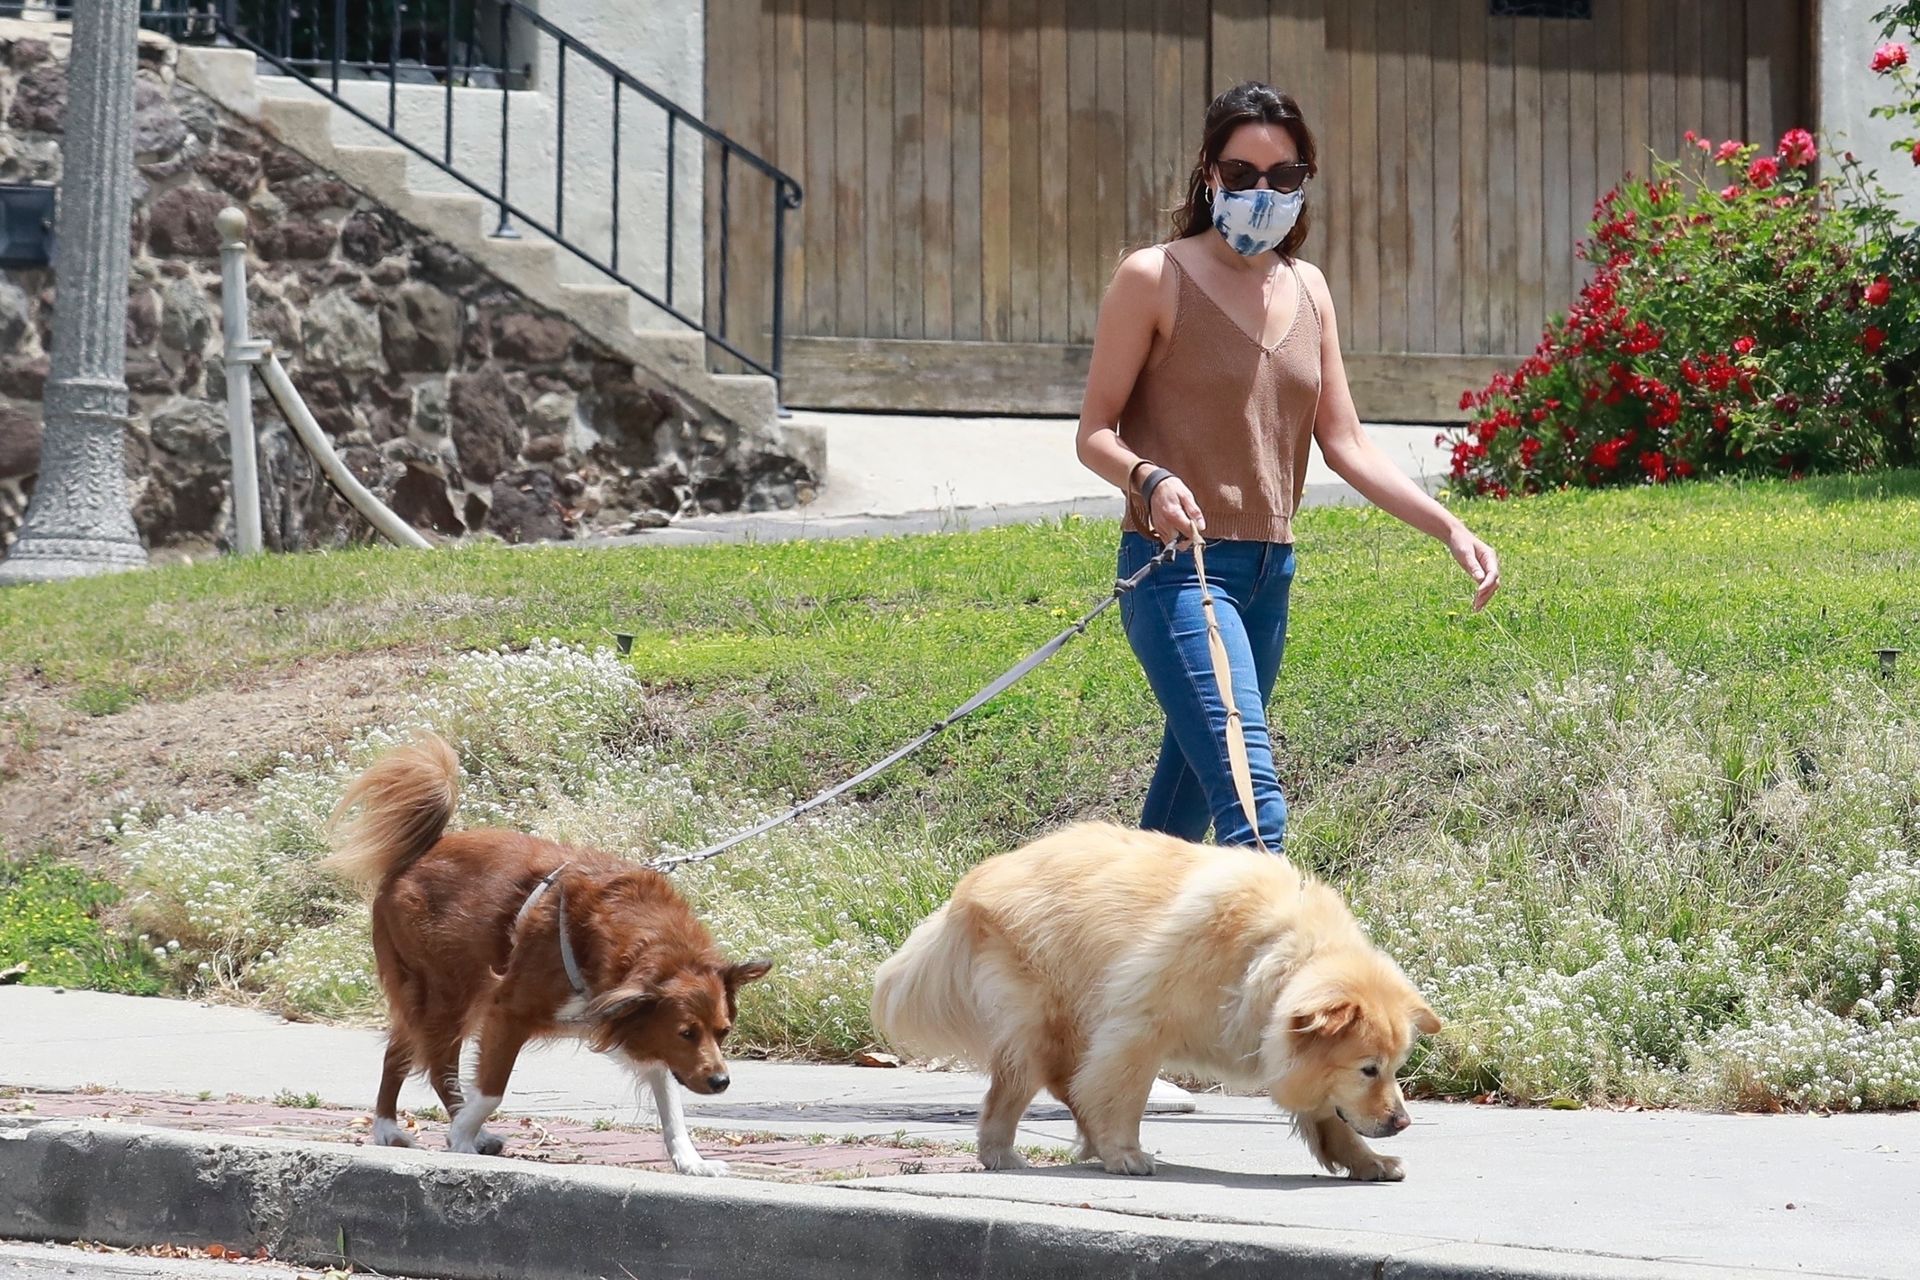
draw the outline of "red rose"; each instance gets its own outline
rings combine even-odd
[[[1737,160],[1742,149],[1742,144],[1736,140],[1729,140],[1722,143],[1714,155],[1714,159],[1718,162],[1725,163]]]
[[[1471,389],[1462,392],[1458,405],[1459,409],[1464,411],[1472,408],[1474,403],[1474,393]]]
[[[1883,276],[1878,278],[1865,289],[1864,300],[1868,305],[1877,307],[1883,305],[1889,301],[1891,296],[1891,288],[1889,279]]]
[[[1752,162],[1747,171],[1747,176],[1750,183],[1757,188],[1764,189],[1771,186],[1779,177],[1779,162],[1772,157],[1759,157]]]
[[[1812,165],[1818,154],[1815,142],[1810,132],[1803,128],[1795,128],[1784,134],[1779,143],[1778,153],[1790,167],[1804,167]]]
[[[1888,42],[1878,47],[1874,52],[1870,66],[1875,73],[1884,74],[1896,68],[1907,64],[1909,52],[1905,44],[1897,42]]]
[[[1920,167],[1920,141],[1916,141],[1911,153],[1913,164]]]
[[[1529,437],[1522,442],[1519,452],[1522,465],[1530,468],[1543,447],[1539,439]]]
[[[1615,438],[1604,442],[1592,449],[1591,460],[1595,465],[1610,469],[1618,465],[1622,454],[1628,446],[1628,441],[1623,438]]]
[[[1728,202],[1736,201],[1742,194],[1742,188],[1737,184],[1730,184],[1720,192],[1721,197]],[[1920,148],[1916,148],[1916,154],[1920,156]],[[1915,163],[1920,165],[1920,158],[1916,158]]]
[[[1664,482],[1667,476],[1667,466],[1665,456],[1658,451],[1641,453],[1639,460],[1642,467],[1656,482]]]
[[[1755,348],[1757,344],[1750,336],[1743,336],[1735,340],[1733,346],[1736,353],[1743,356],[1750,354]]]
[[[1694,470],[1692,464],[1682,459],[1675,459],[1672,464],[1672,469],[1675,475],[1682,477],[1690,476]]]
[[[1878,353],[1884,344],[1887,336],[1885,331],[1876,326],[1868,326],[1862,333],[1861,342],[1866,351],[1870,354]]]

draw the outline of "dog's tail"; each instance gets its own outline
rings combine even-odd
[[[874,1025],[889,1043],[918,1053],[981,1059],[989,1036],[978,1003],[980,995],[971,932],[964,918],[950,902],[919,924],[899,950],[878,968],[870,1009]]]
[[[428,734],[383,756],[349,785],[330,822],[335,852],[322,864],[369,896],[433,847],[444,833],[458,802],[459,762],[453,748],[440,737]]]

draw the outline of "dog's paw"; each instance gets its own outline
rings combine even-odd
[[[697,1177],[719,1178],[728,1176],[729,1170],[727,1162],[695,1156],[687,1160],[675,1162],[676,1170],[683,1175]]]
[[[492,1156],[501,1154],[504,1148],[504,1139],[493,1133],[481,1128],[470,1140],[454,1130],[450,1130],[448,1137],[449,1150],[456,1153],[485,1155]]]
[[[1010,1148],[996,1150],[990,1149],[981,1150],[979,1158],[984,1168],[988,1170],[1010,1170],[1030,1167],[1028,1161],[1016,1151]]]
[[[1103,1166],[1107,1172],[1120,1175],[1142,1176],[1154,1174],[1154,1157],[1137,1147],[1117,1149],[1103,1157]]]
[[[403,1148],[414,1148],[416,1144],[411,1136],[394,1120],[378,1117],[373,1124],[372,1139],[374,1145]]]
[[[1397,1182],[1405,1179],[1404,1165],[1399,1157],[1375,1156],[1371,1160],[1361,1162],[1350,1169],[1347,1176],[1352,1180],[1386,1182]]]

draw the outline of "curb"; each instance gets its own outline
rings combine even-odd
[[[1710,1280],[1726,1280],[1727,1268],[1480,1246],[1416,1237],[1179,1221],[985,1199],[891,1194],[852,1184],[813,1186],[702,1179],[584,1166],[553,1166],[419,1150],[351,1148],[71,1121],[0,1122],[0,1236],[43,1241],[91,1240],[117,1246],[222,1243],[310,1266],[349,1261],[382,1272],[460,1280],[576,1280],[583,1276],[719,1280],[1008,1277],[1154,1277],[1195,1273],[1222,1280],[1284,1275],[1301,1280]]]

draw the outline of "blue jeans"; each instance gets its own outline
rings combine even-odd
[[[1125,632],[1167,719],[1160,754],[1143,809],[1140,826],[1198,842],[1211,826],[1221,845],[1252,845],[1256,842],[1233,783],[1226,743],[1227,718],[1210,659],[1198,580],[1191,552],[1157,568],[1120,602]],[[1233,671],[1234,700],[1241,714],[1261,840],[1275,853],[1282,848],[1287,810],[1274,763],[1265,710],[1283,655],[1290,585],[1296,568],[1293,544],[1246,541],[1208,542],[1205,555],[1217,618]],[[1157,543],[1138,533],[1125,532],[1119,550],[1118,571],[1123,578],[1139,570],[1158,550]]]

